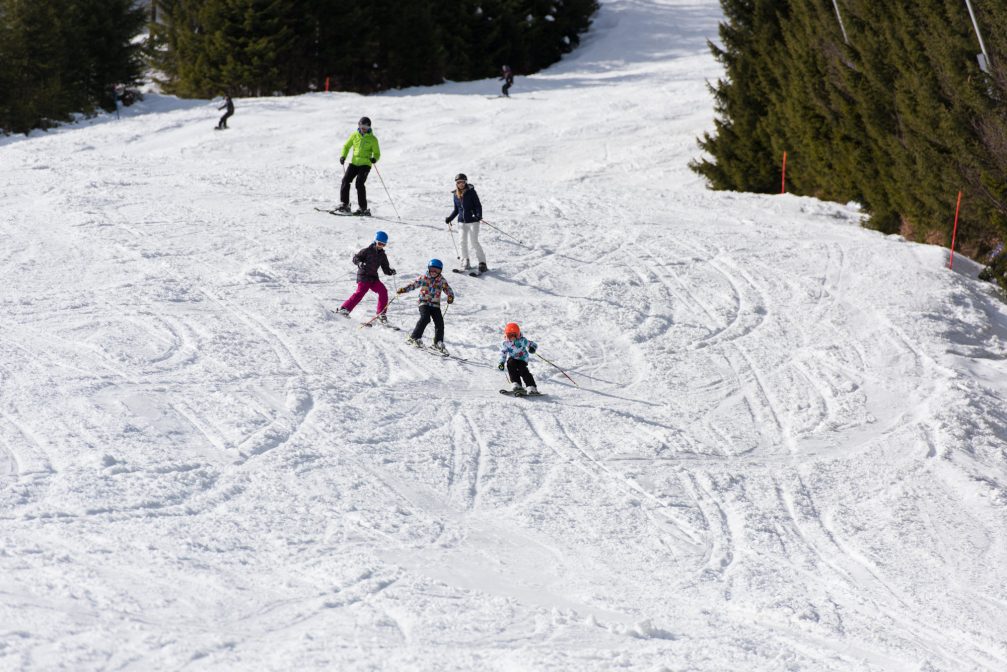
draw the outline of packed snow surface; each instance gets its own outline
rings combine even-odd
[[[539,76],[518,77],[508,101],[494,79],[364,97],[344,93],[240,100],[227,132],[215,132],[219,103],[152,96],[123,114],[0,145],[3,288],[0,300],[0,668],[4,670],[418,670],[441,671],[1007,670],[1007,375],[1004,308],[966,259],[947,269],[947,251],[865,230],[858,209],[805,198],[710,192],[686,166],[715,113],[706,83],[723,74],[707,49],[721,15],[716,0],[609,0],[579,50]],[[487,222],[481,236],[492,272],[482,278],[446,273],[458,297],[446,315],[448,348],[468,361],[438,358],[403,344],[407,331],[359,328],[376,307],[371,293],[347,320],[331,314],[355,287],[351,256],[383,228],[391,237],[392,290],[417,275],[431,256],[456,266],[453,240],[444,224],[455,172],[477,185]],[[371,116],[384,156],[366,184],[376,219],[335,217],[314,210],[337,202],[340,147],[363,114]],[[515,321],[577,385],[537,355],[531,365],[545,398],[504,398],[496,352],[508,321]],[[391,303],[390,321],[408,330],[418,316],[415,292]]]

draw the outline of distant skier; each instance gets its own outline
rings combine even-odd
[[[501,344],[498,369],[502,371],[506,367],[509,379],[514,384],[511,393],[515,396],[522,396],[526,394],[532,396],[539,395],[535,381],[528,367],[529,354],[534,354],[537,349],[537,344],[529,340],[522,335],[519,325],[513,322],[506,325],[504,331],[505,340]],[[527,386],[527,390],[522,384],[522,381]]]
[[[226,111],[219,121],[217,126],[217,130],[227,129],[227,119],[234,115],[234,105],[232,99],[229,95],[225,95],[225,102],[222,106],[218,107],[218,110],[224,110],[226,107]]]
[[[349,168],[345,169],[341,185],[340,196],[341,204],[336,208],[336,212],[350,213],[349,198],[350,183],[356,180],[355,185],[358,203],[358,209],[351,214],[369,216],[370,212],[367,205],[365,182],[373,164],[380,159],[380,150],[378,140],[371,130],[371,120],[367,117],[363,117],[359,120],[357,130],[353,132],[343,147],[340,159],[340,164],[345,166],[346,158],[352,147],[353,153]]]
[[[457,215],[458,221],[462,224],[461,247],[463,270],[470,270],[469,245],[470,241],[478,259],[478,272],[482,273],[487,271],[486,257],[478,239],[480,224],[482,217],[481,203],[473,185],[468,184],[466,175],[460,172],[455,178],[456,187],[452,195],[454,208],[445,221],[450,231],[452,221]]]
[[[444,336],[444,324],[443,317],[440,307],[440,297],[442,290],[447,296],[447,303],[451,304],[455,300],[453,291],[443,276],[443,263],[437,258],[428,261],[427,273],[418,276],[416,280],[398,289],[398,295],[420,288],[418,303],[420,316],[410,337],[406,341],[417,347],[422,347],[422,337],[426,327],[432,319],[435,326],[435,333],[433,347],[444,354],[448,354],[443,342]]]
[[[514,76],[511,68],[507,65],[502,65],[502,75],[497,79],[505,81],[505,83],[502,88],[502,95],[509,98],[509,90],[513,84]]]
[[[379,267],[387,275],[396,275],[396,270],[390,267],[385,251],[389,236],[383,231],[377,231],[372,244],[356,253],[352,258],[353,263],[357,266],[358,270],[356,275],[357,287],[355,291],[342,305],[337,312],[348,319],[351,312],[368,291],[374,291],[378,296],[377,310],[378,320],[383,324],[387,324],[387,318],[385,312],[388,301],[388,295],[386,287],[380,280],[378,274]]]

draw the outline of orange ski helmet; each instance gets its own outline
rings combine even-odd
[[[521,331],[519,325],[515,323],[511,322],[506,325],[504,329],[504,333],[505,337],[515,336],[514,337],[520,336]]]

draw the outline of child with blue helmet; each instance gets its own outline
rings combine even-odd
[[[442,291],[446,294],[448,304],[454,303],[454,295],[453,291],[443,276],[443,264],[441,260],[435,258],[428,262],[427,272],[418,276],[416,280],[398,289],[398,294],[403,294],[419,287],[420,291],[418,302],[420,317],[412,333],[407,342],[417,347],[422,347],[422,336],[429,322],[433,320],[435,327],[434,348],[447,355],[443,342],[444,336],[444,327],[443,316],[440,306],[440,298]]]
[[[356,275],[357,287],[355,291],[342,305],[338,311],[340,315],[348,318],[351,312],[368,291],[373,291],[378,295],[377,312],[380,323],[387,324],[385,310],[388,302],[387,288],[380,280],[378,274],[379,267],[387,275],[396,275],[396,270],[390,267],[385,251],[388,240],[388,234],[383,231],[377,231],[373,242],[367,247],[356,253],[351,259],[358,269]]]

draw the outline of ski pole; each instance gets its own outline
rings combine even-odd
[[[392,297],[385,306],[385,310],[377,314],[369,320],[361,324],[359,328],[363,328],[369,326],[383,314],[386,314],[388,307],[397,299],[399,295],[397,293],[396,296]]]
[[[492,228],[505,235],[511,238],[517,242],[523,245],[523,241],[522,241],[491,223],[485,220],[481,220],[481,222],[486,224]]]
[[[534,354],[538,357],[547,363],[555,368],[576,386],[580,387],[578,383],[571,378],[565,371],[552,362],[543,357],[537,353]]]
[[[454,236],[453,229],[449,222],[448,227],[449,233],[451,237],[454,247],[456,251],[456,258],[461,261],[460,252],[457,243]]]
[[[380,172],[375,164],[372,164],[385,190],[390,202],[395,210],[398,219],[401,220],[401,217],[393,200],[387,187],[384,182]]]

